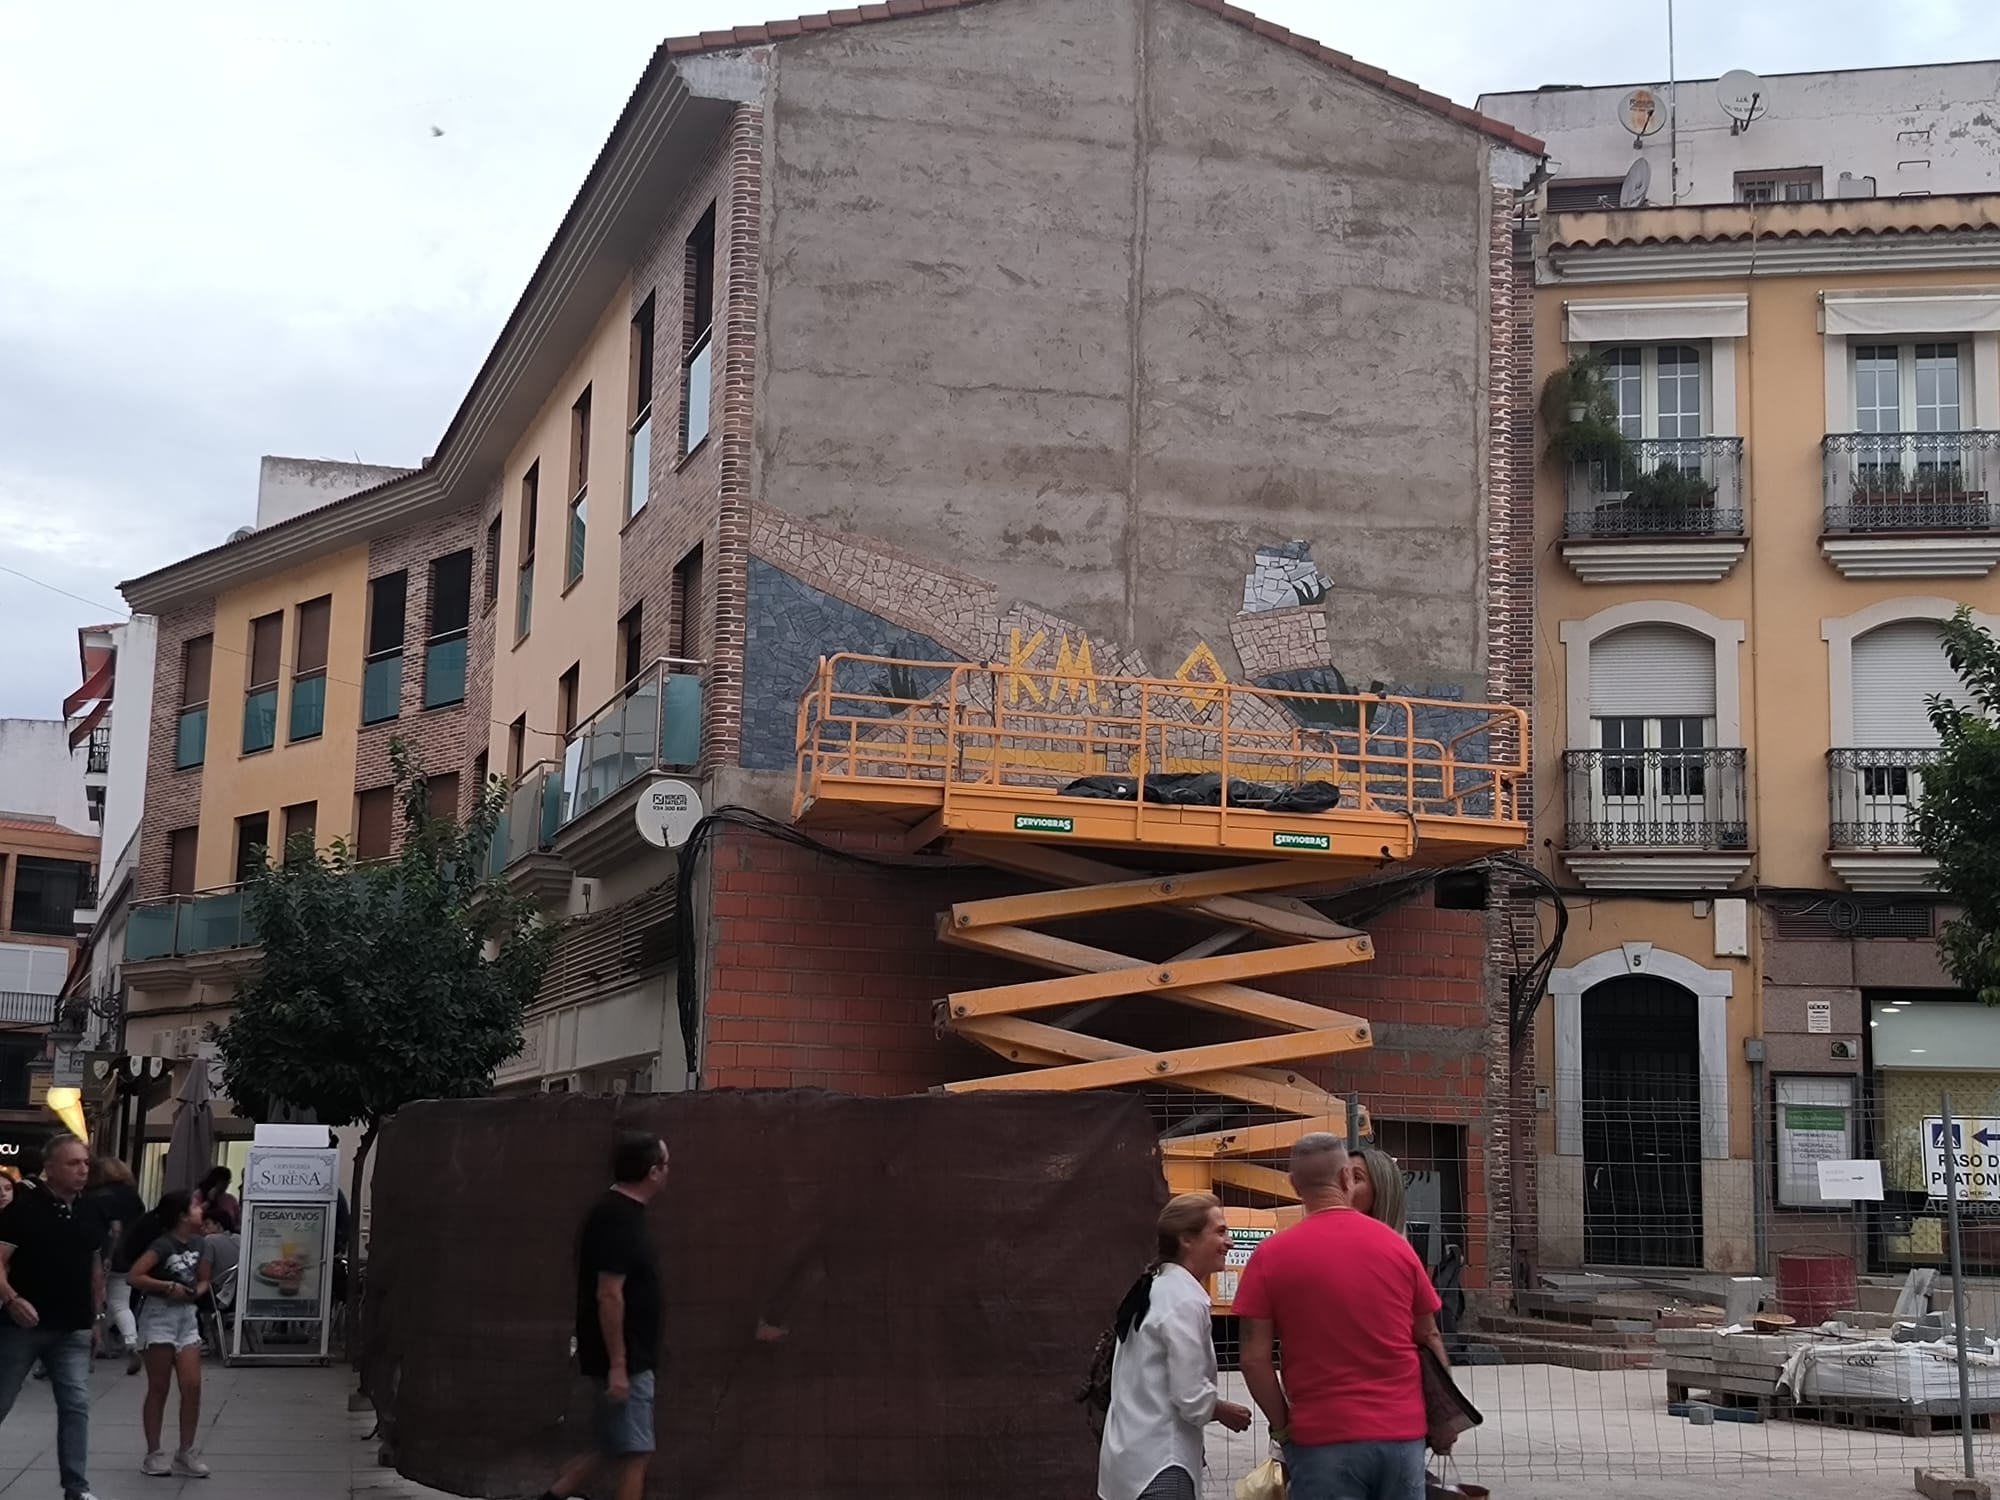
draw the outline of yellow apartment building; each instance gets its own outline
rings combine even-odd
[[[2000,608],[2000,194],[1546,212],[1534,236],[1538,423],[1535,797],[1537,862],[1566,892],[1569,928],[1537,1025],[1539,1253],[1541,1264],[1752,1272],[1788,1250],[1833,1251],[1880,1270],[1937,1256],[1923,1136],[1946,1083],[1968,1116],[2000,1116],[2000,1020],[1954,990],[1936,958],[1942,910],[1914,841],[1912,815],[1935,744],[1925,697],[1956,686],[1939,646],[1939,623],[1964,603],[1990,621]],[[1882,1203],[1822,1200],[1818,1160],[1880,1158],[1886,1183]],[[1973,1258],[2000,1261],[2000,1247],[1974,1235]]]
[[[124,585],[135,610],[159,618],[135,900],[128,911],[119,973],[126,996],[126,1064],[104,1080],[99,1110],[125,1113],[120,1136],[142,1133],[142,1166],[164,1151],[176,1091],[188,1068],[211,1065],[210,1027],[225,1019],[237,986],[257,960],[256,933],[245,911],[242,882],[267,857],[303,835],[323,849],[338,840],[363,859],[391,856],[400,838],[388,756],[392,738],[409,742],[430,775],[434,803],[460,810],[472,791],[465,773],[467,660],[474,564],[472,509],[383,506],[383,494],[416,489],[426,473],[267,458],[257,520],[221,545]],[[247,1142],[252,1124],[223,1112],[218,1121],[225,1163]],[[302,475],[312,478],[304,505],[283,481]]]

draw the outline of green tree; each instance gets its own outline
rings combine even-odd
[[[1920,847],[1937,862],[1934,886],[1961,907],[1961,913],[1944,928],[1940,945],[1945,966],[1957,982],[1987,1004],[2000,1004],[2000,642],[1962,606],[1942,631],[1946,658],[1963,683],[1971,704],[1933,694],[1927,707],[1941,744],[1937,764],[1924,772],[1924,790],[1915,820]]]
[[[422,1099],[479,1095],[489,1091],[495,1070],[520,1048],[523,1015],[549,962],[555,932],[532,903],[485,873],[506,790],[497,777],[483,788],[468,823],[431,815],[428,780],[399,740],[390,749],[405,834],[400,854],[391,860],[359,862],[343,841],[317,853],[305,837],[253,875],[246,888],[247,913],[260,937],[263,957],[254,975],[240,986],[233,1015],[215,1034],[229,1092],[239,1108],[266,1119],[286,1105],[328,1125],[362,1127],[349,1193],[353,1225],[360,1223],[365,1165],[383,1121],[403,1104]]]

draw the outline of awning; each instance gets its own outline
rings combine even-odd
[[[1576,300],[1565,302],[1565,342],[1569,344],[1636,343],[1705,339],[1736,339],[1748,336],[1747,295],[1610,301]]]
[[[111,696],[115,672],[115,654],[110,654],[82,685],[63,701],[62,717],[66,720],[74,715],[84,703],[102,700],[108,702]]]
[[[2000,332],[2000,291],[1977,289],[1938,289],[1916,294],[1888,292],[1828,292],[1821,295],[1821,331],[1830,336],[1878,336],[1966,334]]]
[[[69,748],[73,751],[88,740],[92,732],[105,717],[110,709],[110,699],[107,697],[96,702],[88,714],[81,719],[69,734]],[[65,718],[71,712],[66,701]]]

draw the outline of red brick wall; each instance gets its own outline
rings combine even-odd
[[[407,571],[404,651],[399,718],[361,728],[357,739],[355,792],[387,785],[391,781],[390,744],[401,738],[426,774],[461,774],[461,803],[465,795],[464,773],[480,742],[468,743],[466,702],[427,710],[423,706],[425,648],[429,631],[430,561],[470,547],[474,554],[472,619],[476,628],[480,620],[484,538],[482,506],[472,506],[376,540],[369,545],[369,580],[400,571]],[[352,808],[326,820],[334,828],[352,826]],[[402,825],[400,817],[394,821],[392,850],[401,847]],[[486,618],[488,675],[490,680],[491,618]],[[471,694],[473,649],[468,645],[468,702]]]
[[[650,294],[655,300],[652,442],[646,506],[626,524],[622,539],[618,616],[642,604],[646,657],[664,656],[675,566],[696,544],[703,548],[702,651],[709,661],[703,743],[703,770],[734,760],[740,727],[752,400],[756,344],[757,275],[761,242],[762,111],[740,108],[679,201],[671,207],[633,269],[632,309],[635,314]],[[684,459],[679,451],[687,238],[711,203],[716,207],[716,267],[713,311],[710,430],[707,440]]]
[[[169,877],[169,834],[175,829],[199,824],[203,769],[174,770],[184,648],[186,641],[214,631],[214,612],[212,600],[162,615],[159,619],[150,721],[147,773],[136,890],[141,899],[166,894]],[[225,668],[218,664],[212,675],[212,683]]]
[[[717,839],[709,856],[713,907],[701,967],[710,980],[704,1008],[702,1079],[704,1087],[823,1087],[864,1094],[902,1093],[1012,1069],[979,1047],[936,1032],[932,1006],[951,990],[1046,976],[996,959],[943,946],[935,939],[935,915],[953,902],[1030,888],[1031,884],[984,870],[899,872],[859,865],[732,828]],[[1434,909],[1424,896],[1366,922],[1377,952],[1370,963],[1315,976],[1268,981],[1270,988],[1365,1016],[1376,1030],[1376,1045],[1350,1059],[1299,1069],[1340,1094],[1353,1088],[1379,1117],[1467,1126],[1468,1285],[1487,1285],[1490,1198],[1486,1162],[1493,1124],[1488,1115],[1485,1040],[1489,1014],[1486,915]],[[1127,1002],[1100,1033],[1145,1046],[1186,1046],[1246,1034],[1227,1020],[1160,1002]],[[1164,955],[1180,938],[1174,919],[1151,915],[1134,923],[1097,925],[1078,936],[1118,951]],[[1189,921],[1184,942],[1211,929]],[[1190,1107],[1169,1093],[1163,1107]]]
[[[1526,244],[1516,239],[1514,194],[1506,189],[1493,190],[1489,226],[1489,447],[1488,600],[1489,692],[1494,699],[1530,711],[1533,705],[1535,640],[1533,270]],[[1495,1117],[1489,1152],[1496,1229],[1506,1229],[1510,1258],[1499,1269],[1530,1278],[1538,1233],[1534,1042],[1531,1030],[1518,1049],[1510,1037],[1508,979],[1538,952],[1537,901],[1531,886],[1501,876],[1494,881],[1489,957],[1493,981],[1489,1050],[1494,1066]],[[1524,775],[1517,784],[1518,816],[1533,828],[1533,777]]]

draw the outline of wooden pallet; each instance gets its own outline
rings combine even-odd
[[[1789,1419],[1860,1430],[1898,1432],[1906,1438],[1926,1438],[1960,1432],[1962,1419],[1955,1405],[1949,1410],[1939,1410],[1933,1405],[1913,1407],[1881,1406],[1820,1401],[1788,1407],[1784,1413]],[[1993,1431],[1993,1418],[2000,1409],[2000,1402],[1975,1403],[1971,1419],[1974,1431]]]

